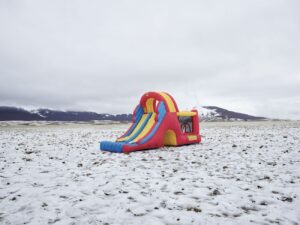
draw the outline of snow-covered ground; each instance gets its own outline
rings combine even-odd
[[[127,128],[127,124],[99,125],[78,124],[52,125],[46,124],[38,126],[9,124],[0,125],[0,224],[75,224],[237,224],[300,224],[300,122],[261,122],[257,123],[245,122],[223,123],[202,123],[203,142],[198,145],[165,148],[128,154],[116,154],[99,151],[98,140],[113,140]]]

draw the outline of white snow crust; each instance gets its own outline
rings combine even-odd
[[[177,147],[165,147],[161,149],[124,154],[119,154],[100,151],[98,141],[115,139],[127,129],[127,124],[100,125],[94,124],[58,124],[22,125],[14,123],[4,123],[0,128],[0,224],[14,225],[25,224],[107,224],[147,224],[151,225],[170,224],[278,224],[300,224],[300,122],[276,122],[219,122],[201,123],[202,144]]]

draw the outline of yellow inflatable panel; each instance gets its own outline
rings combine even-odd
[[[166,101],[168,105],[168,107],[171,113],[172,112],[176,112],[176,109],[172,100],[168,95],[162,92],[160,92],[160,94]]]
[[[184,116],[189,117],[197,115],[196,114],[196,112],[188,111],[179,111],[181,112],[177,112],[177,116]]]
[[[147,112],[146,110],[147,113],[154,112],[155,108],[154,110],[153,105],[154,98],[149,98],[146,102],[146,106]]]
[[[175,132],[172,130],[167,130],[167,131],[164,136],[164,145],[169,146],[176,146],[177,144],[177,140]]]
[[[189,135],[187,136],[189,141],[192,141],[197,140],[197,136],[195,135]]]

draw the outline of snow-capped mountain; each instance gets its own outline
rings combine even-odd
[[[101,120],[124,121],[131,121],[132,115],[130,114],[115,114],[117,115],[109,114],[101,114],[93,112],[75,111],[62,111],[46,109],[26,110],[21,108],[11,107],[7,107],[3,106],[5,107],[0,107],[0,121],[24,120],[25,121],[86,121]]]
[[[200,120],[203,121],[252,121],[263,120],[267,120],[267,118],[263,117],[252,116],[247,114],[230,111],[219,107],[213,106],[200,106],[195,108],[198,110]]]
[[[132,114],[116,114],[118,115],[103,113],[99,114],[94,112],[74,111],[62,111],[46,109],[26,110],[21,108],[13,107],[0,106],[0,121],[10,121],[14,120],[33,121],[86,121],[101,120],[124,121],[131,121]],[[263,117],[258,117],[236,112],[230,111],[219,107],[213,106],[204,106],[195,108],[198,109],[199,115],[201,121],[237,121],[260,120],[267,120]]]

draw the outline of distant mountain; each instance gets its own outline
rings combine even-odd
[[[20,108],[12,107],[5,107],[7,106],[1,107],[0,105],[0,121],[86,121],[101,120],[124,121],[131,121],[132,115],[130,114],[119,114],[115,115],[111,114],[100,114],[93,112],[69,111],[61,111],[46,109],[31,110],[31,111]]]
[[[267,118],[263,117],[252,116],[247,114],[240,113],[227,110],[219,107],[213,106],[204,106],[200,107],[197,107],[197,109],[199,113],[200,120],[205,121],[256,121],[267,120]]]
[[[26,110],[21,108],[13,107],[0,106],[0,121],[89,121],[100,120],[123,121],[131,121],[132,117],[132,114],[119,114],[115,115],[111,114],[101,114],[93,112],[75,111],[62,111],[46,109]],[[203,106],[197,108],[199,112],[199,116],[201,121],[245,121],[266,120],[267,118],[262,117],[258,117],[236,112],[230,111],[219,107],[213,106]]]

